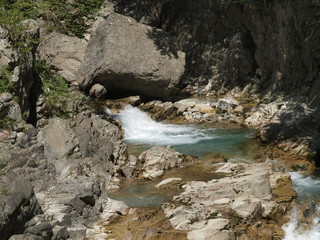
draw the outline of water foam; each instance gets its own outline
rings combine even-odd
[[[315,213],[312,221],[307,231],[305,226],[299,223],[299,218],[297,209],[295,209],[291,217],[291,221],[286,225],[283,228],[285,232],[285,236],[284,240],[320,240],[320,207],[316,205],[315,209]],[[290,173],[293,185],[298,194],[298,199],[302,202],[311,201],[320,196],[320,179],[315,177],[307,176],[294,172]]]
[[[171,124],[165,124],[154,121],[153,119],[144,112],[135,107],[130,106],[132,105],[127,105],[124,109],[117,114],[116,117],[118,119],[122,122],[122,127],[125,133],[125,140],[129,141],[136,144],[145,143],[157,145],[176,145],[195,144],[204,141],[216,138],[212,133],[214,129],[201,129],[190,126]]]

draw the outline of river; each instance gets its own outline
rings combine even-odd
[[[208,160],[213,153],[219,153],[236,161],[251,162],[261,158],[261,154],[256,152],[259,149],[256,142],[250,138],[253,134],[253,130],[238,128],[229,129],[227,128],[222,129],[212,128],[207,125],[181,125],[160,123],[153,120],[145,113],[136,108],[129,105],[114,117],[122,122],[122,126],[125,133],[125,141],[128,143],[130,152],[137,155],[144,150],[156,145],[172,145],[177,151],[187,154],[195,155],[204,160]],[[283,227],[286,234],[284,240],[320,240],[320,204],[320,179],[318,174],[307,176],[292,171],[291,176],[294,187],[298,194],[296,207],[293,212],[289,223]],[[140,180],[130,180],[125,183],[120,191],[110,196],[124,201],[130,206],[137,207],[161,205],[171,197],[173,193],[168,192],[150,191],[159,181],[148,182]],[[193,167],[185,169],[181,176],[187,178],[187,180],[204,180],[217,177],[205,168]],[[174,172],[171,174],[176,176],[182,173]],[[305,221],[308,216],[311,220]],[[304,211],[298,209],[303,207]],[[202,172],[199,175],[197,171]]]

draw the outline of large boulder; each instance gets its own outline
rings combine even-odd
[[[87,41],[76,37],[72,37],[59,33],[53,32],[46,37],[41,43],[38,48],[38,52],[41,59],[46,61],[48,65],[52,67],[57,70],[58,74],[60,75],[69,82],[75,81],[76,75],[83,59],[85,55],[85,51],[87,46]]]
[[[82,88],[88,90],[93,84],[98,83],[105,86],[109,90],[115,90],[135,92],[144,95],[155,97],[164,97],[170,95],[178,84],[181,77],[184,72],[185,62],[185,54],[178,50],[172,37],[161,30],[136,22],[134,19],[117,14],[112,13],[101,21],[94,33],[89,43],[84,60],[80,68],[78,81]]]

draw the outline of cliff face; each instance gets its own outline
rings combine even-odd
[[[190,1],[173,0],[143,1],[115,0],[117,11],[125,15],[129,15],[142,22],[162,29],[175,36],[181,49],[187,53],[187,69],[182,82],[182,87],[189,86],[187,91],[196,92],[202,92],[215,91],[220,94],[237,87],[242,88],[251,83],[255,93],[264,94],[268,93],[277,94],[297,94],[307,97],[310,104],[316,106],[319,101],[318,90],[320,86],[319,68],[320,62],[320,46],[318,42],[320,31],[318,23],[320,16],[320,1],[305,1],[301,0],[293,1],[243,1],[243,3],[225,3],[228,1],[216,0]]]

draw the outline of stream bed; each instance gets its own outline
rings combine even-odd
[[[209,164],[211,156],[218,153],[228,158],[232,161],[249,162],[260,161],[266,159],[258,145],[252,138],[254,131],[249,129],[239,128],[221,128],[223,129],[212,128],[206,124],[200,125],[181,125],[160,123],[153,120],[145,113],[136,108],[129,105],[114,117],[121,121],[125,134],[125,140],[129,147],[130,154],[137,155],[153,146],[160,145],[171,145],[179,152],[186,154],[194,155],[202,159],[203,163],[181,169],[175,169],[166,174],[166,178],[173,177],[180,177],[184,181],[207,181],[216,178],[224,177],[215,173],[211,163]],[[298,194],[297,201],[298,208],[293,211],[291,221],[283,227],[286,233],[284,240],[320,240],[320,204],[320,182],[319,173],[312,176],[306,176],[293,172],[291,175],[294,187]],[[110,194],[110,197],[126,202],[131,207],[149,207],[160,206],[165,202],[169,201],[175,195],[179,194],[176,189],[160,190],[154,187],[165,178],[159,178],[154,181],[131,179],[126,180],[118,191]],[[303,206],[304,211],[299,210],[299,206]],[[307,221],[308,217],[313,219]]]

